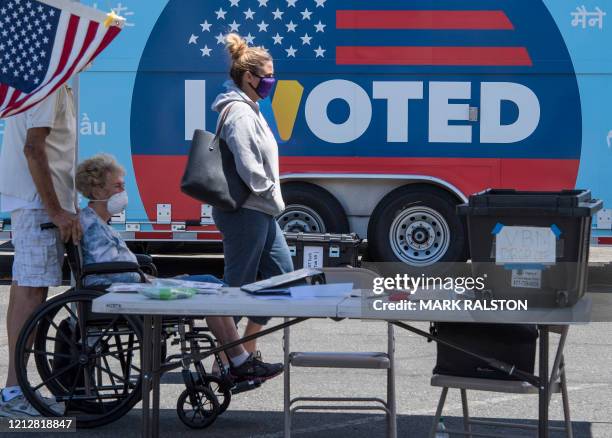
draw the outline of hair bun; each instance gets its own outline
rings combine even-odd
[[[247,51],[248,46],[247,42],[236,33],[231,33],[226,36],[226,45],[229,52],[233,60],[234,59],[238,59]]]

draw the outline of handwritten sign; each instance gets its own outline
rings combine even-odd
[[[551,228],[543,227],[503,226],[496,235],[496,263],[500,264],[511,263],[527,264],[530,263],[555,263],[556,255],[556,237]]]
[[[304,246],[303,264],[303,268],[319,268],[323,267],[323,247],[311,246]]]

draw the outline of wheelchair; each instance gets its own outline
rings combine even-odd
[[[16,348],[16,363],[18,382],[26,398],[39,413],[45,417],[64,416],[75,417],[77,428],[98,427],[118,420],[141,400],[141,350],[143,319],[136,315],[111,315],[92,312],[92,301],[106,292],[106,287],[86,287],[83,280],[92,275],[133,272],[138,273],[142,282],[146,281],[145,273],[158,275],[150,256],[137,255],[138,263],[117,262],[83,265],[79,247],[69,242],[66,246],[67,259],[75,284],[71,289],[46,301],[32,314],[21,331]],[[177,413],[181,421],[190,428],[201,429],[210,426],[229,406],[232,394],[254,389],[262,384],[257,381],[234,382],[225,370],[219,354],[212,355],[222,373],[218,376],[207,373],[202,361],[193,361],[190,356],[218,346],[207,327],[196,325],[205,318],[177,317],[163,318],[161,364],[181,362],[183,381],[186,387],[177,400]],[[168,356],[168,344],[180,346],[180,352]],[[42,228],[52,228],[53,224],[44,224]]]

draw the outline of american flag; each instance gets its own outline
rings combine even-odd
[[[11,116],[27,110],[48,96],[94,59],[120,32],[123,22],[120,18],[68,0],[0,0],[0,118]]]
[[[514,24],[503,10],[472,7],[468,10],[462,9],[458,2],[404,2],[409,8],[402,8],[402,2],[383,0],[374,3],[346,2],[339,0],[210,0],[206,7],[210,12],[203,13],[197,25],[187,29],[183,41],[193,52],[193,56],[209,59],[224,54],[224,36],[230,32],[239,33],[251,45],[260,45],[268,49],[275,60],[332,62],[336,65],[391,66],[468,66],[531,67],[532,60],[526,48],[519,44],[508,44],[515,30]],[[470,32],[484,32],[480,42],[462,41],[462,35],[469,38]],[[491,43],[487,38],[494,34],[502,44]]]

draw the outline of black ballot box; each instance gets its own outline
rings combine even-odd
[[[592,199],[590,190],[567,190],[551,192],[498,189],[489,189],[469,197],[468,203],[457,206],[457,213],[467,218],[469,243],[473,275],[484,279],[485,286],[480,295],[486,299],[526,300],[530,307],[561,307],[573,305],[584,295],[587,283],[588,263],[592,216],[604,206],[601,200]]]
[[[348,266],[352,266],[357,267],[359,263],[359,247],[362,240],[355,234],[307,233],[285,232],[285,237],[290,250],[295,269]]]

